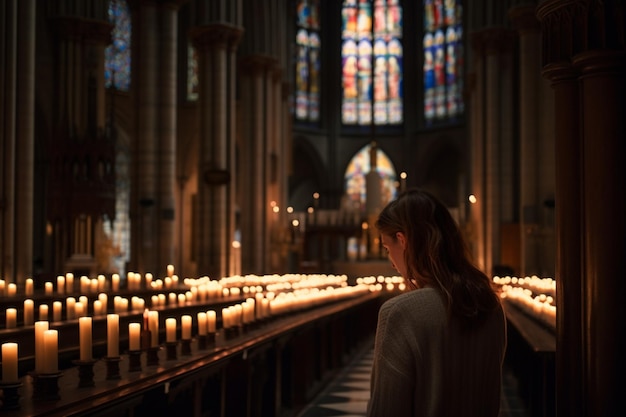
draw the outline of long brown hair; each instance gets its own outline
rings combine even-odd
[[[446,302],[449,313],[462,319],[472,322],[481,319],[498,305],[499,298],[490,279],[474,265],[460,230],[447,208],[432,193],[419,189],[410,189],[400,195],[382,210],[375,224],[380,233],[395,239],[396,233],[401,232],[406,236],[406,245],[404,256],[408,276],[404,277],[410,286],[417,288],[428,286],[438,289]]]

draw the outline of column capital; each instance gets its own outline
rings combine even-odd
[[[469,39],[471,46],[478,56],[487,55],[497,55],[505,52],[509,52],[512,50],[513,42],[515,36],[513,31],[500,27],[494,27],[470,33]]]
[[[533,5],[523,5],[521,6],[516,6],[509,9],[508,16],[514,28],[520,33],[535,32],[539,32],[541,28],[540,23],[536,15],[536,7]]]
[[[199,50],[213,48],[211,47],[236,49],[244,33],[244,29],[238,26],[227,24],[229,23],[213,23],[208,25],[194,27],[190,31],[190,37],[193,43]]]
[[[111,41],[111,32],[114,25],[105,21],[73,16],[59,16],[50,18],[50,22],[53,29],[61,39],[72,40],[90,40],[102,43],[108,45]]]
[[[268,55],[258,54],[252,54],[244,57],[239,60],[239,67],[242,73],[248,74],[261,73],[265,73],[269,71],[274,71],[277,65],[277,60],[273,57]]]
[[[623,29],[623,7],[622,2],[614,2],[582,0],[544,0],[536,9],[537,16],[541,24],[543,41],[542,56],[544,66],[557,62],[566,61],[571,61],[573,57],[581,53],[592,50],[623,50],[623,46],[626,42],[626,34]]]

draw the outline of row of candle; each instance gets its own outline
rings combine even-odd
[[[549,277],[541,278],[536,275],[522,277],[508,276],[500,277],[496,275],[493,279],[495,283],[502,285],[510,285],[529,289],[535,293],[541,293],[555,297],[556,295],[556,281]]]
[[[58,371],[58,330],[50,330],[48,321],[37,321],[34,326],[35,338],[35,372],[39,374],[51,374]],[[79,318],[79,343],[80,361],[93,361],[92,317],[84,316]],[[14,382],[17,378],[17,343],[10,342],[3,344],[2,368],[3,366],[2,382]],[[107,314],[107,358],[113,358],[119,357],[119,314]],[[159,311],[145,309],[144,314],[144,329],[149,331],[150,336],[149,343],[146,348],[159,346]],[[198,335],[204,336],[211,333],[215,333],[217,328],[215,310],[210,310],[197,313],[197,323]],[[142,324],[138,322],[133,322],[128,324],[129,346],[129,351],[140,351],[141,347],[141,334]],[[192,315],[182,315],[181,320],[181,340],[192,340]],[[177,341],[177,319],[168,317],[165,321],[166,329],[166,342],[171,343]]]
[[[493,279],[496,284],[500,285],[501,291],[501,297],[507,299],[521,310],[552,328],[556,328],[556,307],[552,289],[554,281],[550,278],[544,278],[545,284],[538,283],[538,278],[532,280],[534,285],[529,286],[527,280],[513,280],[509,277],[502,278],[497,276]],[[537,292],[543,289],[547,290],[549,294]]]
[[[167,265],[167,275],[163,280],[159,279],[153,281],[153,275],[150,273],[146,273],[143,282],[141,274],[132,271],[127,273],[126,281],[128,290],[140,290],[144,284],[146,288],[173,288],[178,285],[179,279],[174,273],[174,269],[173,265]],[[108,290],[119,291],[121,283],[121,278],[119,274],[113,273],[109,282],[105,276],[101,274],[95,278],[91,278],[84,276],[80,276],[80,293],[95,293]],[[56,291],[55,293],[54,283],[50,281],[44,282],[44,291],[46,295],[65,295],[74,293],[74,273],[68,272],[63,275],[58,275],[56,279]],[[0,279],[0,296],[5,296],[12,297],[17,296],[17,284],[11,282],[7,283],[4,279]],[[34,295],[34,282],[32,278],[26,278],[24,288],[24,295],[30,297]]]

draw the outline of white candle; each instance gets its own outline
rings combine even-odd
[[[198,330],[198,335],[203,336],[207,335],[207,313],[205,312],[199,312],[198,314],[197,312]]]
[[[141,327],[140,323],[129,323],[129,351],[140,351],[140,333]]]
[[[31,299],[28,299],[24,300],[24,326],[29,326],[33,325],[34,321],[34,301]]]
[[[92,317],[80,317],[79,320],[80,344],[80,361],[90,361],[92,358]]]
[[[182,340],[189,340],[191,339],[192,317],[189,315],[183,315],[181,318],[181,328],[182,326],[181,336]]]
[[[45,295],[47,295],[49,296],[53,294],[53,283],[51,282],[47,282],[44,284],[45,288]]]
[[[57,322],[62,320],[62,302],[60,301],[54,301],[53,304],[53,321]]]
[[[158,311],[150,310],[148,314],[149,322],[149,329],[151,333],[151,347],[155,347],[159,345],[159,315]]]
[[[25,282],[25,295],[28,296],[32,296],[34,292],[33,285],[33,279],[31,278],[27,278]]]
[[[58,276],[57,279],[57,293],[60,295],[64,295],[65,291],[65,277],[63,276]]]
[[[111,358],[119,357],[119,314],[107,314],[107,356]]]
[[[5,315],[6,323],[5,325],[7,329],[13,329],[17,327],[17,309],[15,308],[7,308],[6,311]]]
[[[11,343],[2,343],[2,382],[7,383],[14,383],[18,381],[18,344],[10,342]]]
[[[44,320],[48,320],[48,318],[49,306],[46,304],[41,304],[39,307],[39,319],[40,321]]]
[[[168,277],[172,277],[174,273],[174,266],[170,264],[171,265],[167,265],[167,275]]]
[[[174,318],[167,318],[165,322],[166,328],[166,342],[170,343],[176,341],[176,319]]]
[[[75,309],[76,299],[73,297],[68,297],[66,300],[66,318],[67,320],[71,320],[75,318]]]
[[[211,310],[207,311],[207,328],[209,333],[215,333],[216,331],[216,313],[214,310]]]
[[[43,369],[45,350],[44,352],[45,347],[43,337],[45,331],[49,330],[49,325],[48,321],[39,321],[35,323],[35,373],[42,373]]]
[[[9,297],[13,297],[16,296],[17,290],[17,285],[14,283],[9,283],[8,286],[7,290],[7,294]]]
[[[93,305],[93,315],[96,316],[103,314],[102,309],[102,302],[99,300],[94,300]]]
[[[73,293],[74,283],[74,277],[73,273],[71,273],[67,272],[65,278],[65,283],[66,293],[70,294]]]
[[[120,278],[118,274],[113,274],[112,277],[112,290],[117,292],[119,289]]]
[[[42,373],[49,374],[58,372],[58,330],[45,330],[43,333],[43,346],[44,358],[42,370]]]

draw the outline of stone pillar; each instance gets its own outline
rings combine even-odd
[[[269,236],[267,219],[270,208],[267,192],[267,154],[268,140],[266,126],[268,122],[266,110],[270,104],[266,93],[272,84],[271,75],[271,70],[275,65],[275,59],[266,55],[249,55],[240,62],[241,76],[241,101],[242,105],[243,145],[241,152],[242,170],[242,195],[241,214],[242,248],[242,273],[266,273],[269,267],[268,260]]]
[[[234,153],[236,112],[235,107],[235,55],[238,44],[243,32],[240,27],[223,24],[212,24],[195,28],[191,35],[198,50],[199,65],[200,147],[199,157],[198,206],[198,221],[199,227],[197,260],[199,273],[217,279],[228,275],[231,268],[232,244],[234,236],[234,201],[237,177],[234,165],[235,159]]]
[[[519,159],[520,219],[521,223],[520,244],[520,276],[539,274],[538,259],[539,253],[538,240],[540,221],[540,210],[538,186],[540,170],[538,166],[539,158],[539,142],[545,140],[540,133],[539,126],[541,106],[541,77],[540,68],[541,35],[539,24],[534,14],[534,6],[521,6],[511,10],[509,15],[519,35],[520,86],[519,90],[520,100],[519,106],[520,122],[520,154]]]
[[[158,163],[158,236],[159,256],[154,271],[164,271],[166,265],[175,263],[175,245],[176,241],[175,228],[176,153],[177,125],[177,78],[178,18],[178,5],[176,1],[163,3],[162,8],[160,34],[160,57],[159,61],[160,75],[159,83],[160,103],[158,110],[158,130],[159,140]]]
[[[484,271],[486,265],[484,229],[484,205],[483,198],[485,194],[483,179],[485,174],[484,169],[484,126],[483,109],[485,100],[484,93],[484,76],[485,54],[481,31],[470,34],[470,42],[473,54],[472,69],[469,86],[471,92],[470,121],[471,143],[469,147],[471,153],[470,170],[471,174],[469,194],[475,195],[476,201],[469,203],[469,223],[468,238],[476,264]]]
[[[148,1],[141,1],[139,5],[139,14],[141,21],[136,34],[141,46],[139,53],[135,54],[138,62],[134,69],[138,72],[138,76],[134,77],[137,83],[136,88],[138,112],[137,131],[136,161],[134,178],[136,186],[133,192],[137,201],[136,211],[137,215],[132,219],[134,223],[132,241],[132,251],[135,255],[135,261],[134,270],[143,274],[147,272],[157,273],[157,224],[158,139],[159,72],[160,62],[158,58],[159,45],[158,10],[156,3]]]
[[[585,374],[587,386],[589,415],[611,415],[623,408],[621,384],[626,370],[626,359],[623,352],[626,347],[626,335],[624,331],[626,284],[621,275],[626,269],[626,150],[626,50],[597,50],[584,52],[573,57],[573,62],[579,69],[581,75],[579,81],[581,98],[582,170],[583,203],[582,212],[584,258],[583,273],[585,347]],[[613,32],[609,31],[606,36],[612,36]]]
[[[508,34],[505,30],[498,28],[483,31],[483,41],[485,45],[485,101],[484,105],[485,123],[484,175],[485,187],[484,203],[485,229],[485,272],[491,275],[494,265],[500,264],[501,189],[501,153],[502,141],[501,134],[503,113],[502,104],[503,98],[500,94],[501,84],[501,56]]]
[[[14,239],[16,216],[15,196],[16,162],[16,145],[17,67],[17,52],[18,46],[17,27],[17,0],[7,0],[0,10],[0,24],[4,29],[0,34],[0,43],[4,45],[0,59],[2,63],[0,67],[0,88],[2,100],[0,100],[0,131],[2,135],[0,139],[3,151],[0,160],[3,167],[0,171],[0,274],[6,281],[15,282],[15,254],[16,248]]]
[[[138,83],[137,93],[139,102],[137,160],[137,165],[138,231],[134,240],[137,251],[137,270],[141,273],[151,272],[157,274],[164,271],[166,265],[174,263],[176,242],[175,223],[177,110],[177,83],[178,9],[182,0],[164,0],[160,2],[143,1],[139,4],[141,20],[139,27],[139,43],[141,47],[137,67],[140,75],[134,78]]]
[[[558,415],[615,415],[621,412],[622,404],[620,387],[626,365],[623,353],[626,343],[624,329],[626,285],[619,275],[626,268],[625,209],[626,172],[625,119],[626,76],[623,20],[605,18],[623,15],[623,6],[617,2],[597,2],[594,7],[581,7],[581,3],[547,0],[538,7],[537,14],[542,26],[544,76],[552,81],[555,94],[556,180],[557,284],[557,363],[556,402]]]
[[[36,7],[35,0],[23,0],[18,2],[17,17],[17,35],[18,43],[17,52],[16,131],[16,168],[20,172],[15,178],[15,233],[14,238],[16,243],[15,252],[15,277],[17,285],[23,285],[27,277],[32,276],[33,269],[33,212],[34,174],[35,82],[35,42],[36,32],[35,25]]]

